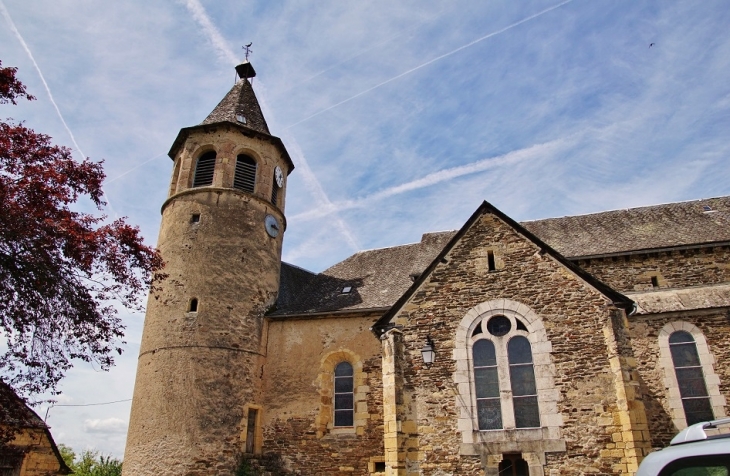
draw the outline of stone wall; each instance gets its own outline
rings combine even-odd
[[[403,462],[400,467],[389,467],[390,474],[488,474],[495,474],[502,453],[521,453],[530,466],[531,474],[631,474],[648,447],[648,436],[640,391],[629,382],[636,374],[625,331],[626,323],[608,299],[495,216],[486,214],[477,220],[393,320],[403,334],[403,367],[404,381],[397,413],[407,420],[398,422]],[[454,383],[457,369],[452,355],[466,350],[455,347],[456,328],[466,314],[481,303],[497,301],[502,298],[521,303],[540,318],[552,349],[550,363],[555,367],[554,386],[559,396],[556,403],[562,430],[557,440],[545,439],[543,429],[513,429],[478,431],[474,425],[465,429],[460,401],[472,409],[471,396],[460,393]],[[420,350],[429,336],[434,341],[438,360],[429,368],[423,365]],[[501,269],[489,271],[483,259],[486,249],[493,250],[503,264]],[[475,443],[471,452],[462,445],[462,432],[473,433]]]
[[[67,474],[61,470],[61,466],[59,460],[45,431],[41,429],[25,429],[19,431],[9,445],[10,450],[17,450],[25,454],[21,457],[22,461],[19,476],[45,476],[63,474]],[[0,458],[4,458],[1,453]]]
[[[677,288],[730,282],[730,246],[718,246],[701,248],[591,259],[576,260],[578,265],[608,285],[621,292],[654,290],[651,277],[655,277],[659,288]]]
[[[730,315],[727,309],[719,310],[640,316],[630,317],[630,328],[632,343],[638,363],[638,368],[644,393],[652,446],[658,448],[666,446],[677,433],[687,425],[681,423],[682,413],[677,404],[670,401],[667,374],[672,371],[671,362],[662,356],[659,344],[659,336],[663,328],[671,323],[687,323],[698,328],[705,340],[712,368],[704,369],[706,381],[710,372],[714,373],[718,379],[708,381],[708,386],[716,385],[724,402],[730,401],[730,347],[726,339],[730,332]],[[715,418],[725,416],[725,410],[715,408]]]
[[[158,247],[166,264],[164,271],[169,275],[149,297],[141,345],[123,469],[125,475],[184,475],[231,474],[236,465],[244,416],[244,405],[260,402],[264,354],[262,339],[264,314],[274,304],[279,287],[281,249],[284,229],[283,190],[277,207],[270,202],[274,166],[286,166],[280,151],[269,141],[248,137],[233,128],[209,126],[192,131],[176,157],[169,198],[163,206]],[[249,154],[258,160],[256,189],[252,195],[230,187],[237,153]],[[201,154],[213,150],[218,154],[212,187],[191,188],[195,162]],[[265,231],[266,215],[275,216],[281,232],[274,238]]]
[[[383,461],[382,373],[379,342],[369,330],[378,316],[372,315],[354,315],[341,317],[280,320],[272,320],[268,327],[267,360],[264,371],[263,420],[263,454],[271,453],[281,455],[291,473],[309,476],[339,474],[364,475],[375,473],[376,464]],[[353,427],[335,427],[333,420],[333,368],[340,361],[347,361],[354,366],[355,413]]]

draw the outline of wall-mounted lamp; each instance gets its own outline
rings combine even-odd
[[[436,354],[434,348],[434,344],[430,336],[428,335],[426,343],[421,350],[423,360],[426,367],[428,368],[432,365],[435,360]]]

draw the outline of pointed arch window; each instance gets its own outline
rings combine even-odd
[[[683,408],[688,425],[714,419],[710,398],[705,380],[702,366],[694,337],[687,331],[675,331],[669,337],[669,346]]]
[[[193,183],[192,187],[199,187],[212,185],[216,159],[216,152],[212,151],[208,151],[198,158],[195,169]]]
[[[334,427],[352,427],[354,423],[354,375],[353,366],[348,362],[340,362],[335,366],[334,377]]]
[[[233,187],[235,188],[250,193],[254,192],[256,178],[257,166],[256,161],[251,157],[245,154],[241,154],[237,156]]]

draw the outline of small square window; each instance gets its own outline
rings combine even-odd
[[[199,223],[200,221],[200,214],[199,214],[195,213],[197,214],[192,214],[191,219],[191,223]]]

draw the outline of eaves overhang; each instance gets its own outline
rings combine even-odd
[[[173,160],[191,133],[199,131],[212,131],[221,126],[230,127],[240,131],[243,135],[261,140],[270,142],[275,145],[280,152],[287,164],[287,176],[292,172],[295,166],[282,141],[279,137],[263,133],[234,122],[226,121],[207,124],[202,124],[194,126],[182,128],[179,132],[167,155]]]

